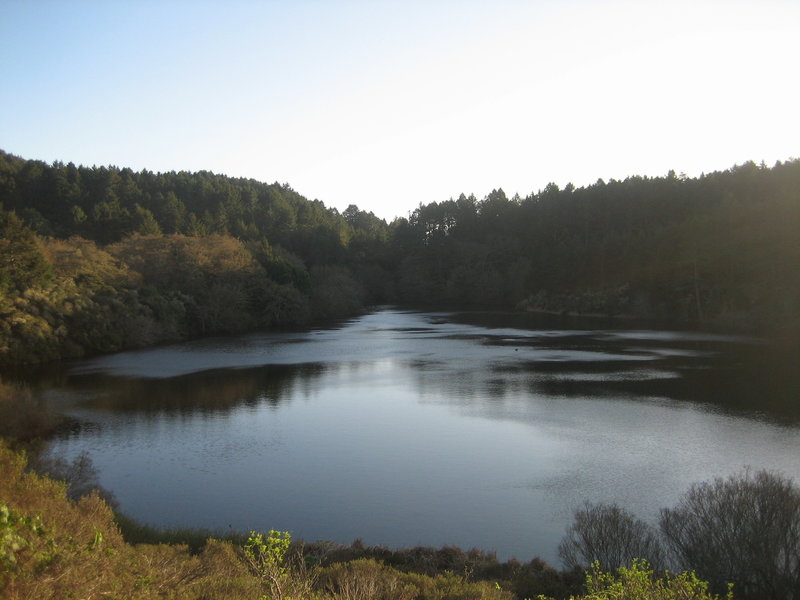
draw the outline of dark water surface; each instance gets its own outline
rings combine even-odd
[[[54,442],[54,450],[70,457],[87,450],[100,472],[102,484],[114,492],[123,510],[140,521],[159,526],[290,530],[294,537],[397,546],[417,545],[477,547],[526,560],[538,555],[557,565],[556,548],[574,509],[586,501],[618,503],[651,522],[660,508],[673,505],[692,482],[730,474],[747,465],[778,470],[800,481],[800,416],[795,388],[771,372],[762,358],[768,345],[752,339],[700,333],[650,330],[548,327],[513,316],[404,312],[387,308],[332,328],[303,333],[259,334],[205,340],[72,362],[38,381],[34,388],[57,409],[79,419],[84,425]]]

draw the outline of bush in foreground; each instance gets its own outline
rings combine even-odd
[[[795,600],[800,598],[800,491],[791,480],[767,471],[752,472],[745,470],[726,479],[721,478],[693,485],[675,508],[662,510],[660,523],[662,532],[680,568],[691,568],[711,583],[713,589],[720,591],[729,582],[734,583],[737,597],[745,600],[767,599]]]
[[[663,555],[657,532],[651,526],[635,517],[615,504],[609,505],[594,505],[587,503],[584,508],[575,512],[573,524],[569,528],[558,549],[559,556],[567,569],[584,568],[596,562],[603,568],[612,569],[629,564],[635,559],[645,559],[657,568],[661,568],[663,564]]]
[[[233,546],[210,540],[200,555],[191,555],[185,546],[150,545],[132,546],[124,542],[115,524],[112,510],[95,492],[75,502],[68,499],[65,485],[25,470],[25,459],[0,445],[0,595],[4,600],[82,598],[161,598],[170,597],[192,599],[211,598],[257,597],[258,582],[252,579],[238,559]]]
[[[708,584],[698,579],[694,573],[686,572],[679,574],[667,574],[662,577],[657,576],[646,560],[634,559],[629,567],[623,566],[616,569],[616,574],[602,570],[596,562],[586,576],[586,584],[587,594],[572,600],[720,600],[719,596],[713,594],[708,591]],[[725,599],[732,600],[732,592],[729,588]]]
[[[744,600],[798,600],[800,596],[800,490],[792,480],[768,471],[752,472],[746,469],[725,479],[721,478],[693,485],[674,508],[662,509],[659,523],[660,533],[616,506],[588,505],[575,513],[575,521],[569,528],[558,550],[566,568],[582,568],[596,561],[601,568],[610,569],[627,564],[634,558],[648,558],[658,570],[669,563],[678,570],[692,570],[709,583],[712,591],[721,595],[733,583],[737,598]]]

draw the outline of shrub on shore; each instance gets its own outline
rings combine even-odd
[[[800,490],[792,480],[775,473],[763,470],[755,472],[746,469],[728,477],[695,484],[683,495],[675,507],[662,509],[657,530],[615,506],[589,505],[575,513],[575,518],[558,550],[566,567],[586,567],[593,563],[605,569],[613,569],[627,565],[634,558],[648,558],[680,570],[692,570],[709,583],[709,590],[722,595],[731,583],[740,600],[796,600],[800,595]]]

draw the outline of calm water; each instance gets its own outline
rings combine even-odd
[[[263,334],[217,338],[69,363],[37,380],[37,390],[50,404],[80,420],[82,427],[54,442],[54,450],[70,457],[87,450],[100,472],[101,484],[113,491],[125,512],[147,524],[245,530],[276,528],[307,540],[362,541],[394,547],[418,545],[477,547],[526,560],[538,555],[558,565],[555,550],[574,509],[586,501],[615,502],[652,521],[661,507],[673,505],[692,482],[730,474],[746,465],[776,469],[800,481],[800,421],[795,390],[757,362],[769,348],[756,340],[686,332],[553,327],[511,316],[457,315],[381,310],[336,327],[303,333]]]

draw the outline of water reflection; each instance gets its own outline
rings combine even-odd
[[[117,377],[108,374],[86,375],[71,378],[68,390],[75,392],[83,399],[80,403],[85,409],[137,412],[147,415],[164,412],[169,413],[218,412],[234,410],[241,406],[253,406],[265,404],[276,408],[281,402],[289,402],[299,389],[307,391],[314,388],[317,381],[329,367],[323,364],[312,363],[296,365],[270,365],[252,368],[232,369],[215,369],[165,378],[145,378]]]
[[[512,319],[383,310],[329,329],[289,334],[257,334],[196,342],[69,363],[36,384],[40,396],[88,425],[55,443],[56,450],[68,455],[87,450],[101,471],[102,479],[132,516],[158,525],[290,529],[296,536],[399,546],[416,544],[477,546],[526,559],[538,554],[550,560],[574,507],[586,501],[616,501],[648,519],[694,481],[730,473],[745,464],[781,470],[800,477],[800,423],[790,370],[766,360],[765,346],[755,340],[697,333],[594,329],[583,323],[527,329]]]

